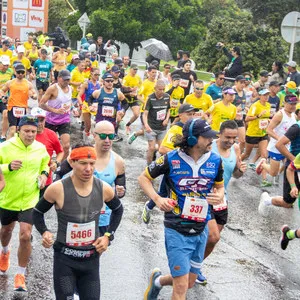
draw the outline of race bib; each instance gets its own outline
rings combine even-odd
[[[67,114],[68,111],[69,112],[70,112],[72,104],[72,102],[70,101],[65,103],[64,102],[61,106],[61,108],[63,108]]]
[[[268,126],[268,120],[266,119],[262,119],[264,120],[259,120],[259,127],[261,130],[265,130]]]
[[[185,199],[184,206],[182,210],[181,218],[183,218],[199,222],[203,222],[206,220],[208,211],[208,203],[206,199],[202,199],[194,197],[190,197],[188,195]]]
[[[187,88],[189,84],[189,80],[184,79],[180,79],[179,85],[184,88]]]
[[[114,107],[110,106],[103,106],[102,109],[102,115],[108,117],[113,117],[115,113],[115,111]]]
[[[173,108],[176,108],[177,107],[179,103],[179,99],[176,99],[172,98],[170,102],[170,106]]]
[[[223,201],[224,202],[218,205],[213,205],[213,210],[216,211],[221,211],[227,209],[227,202],[226,195],[224,195]]]
[[[39,73],[39,77],[43,79],[46,79],[48,75],[48,73],[46,72],[40,71]]]
[[[164,109],[157,112],[157,118],[156,119],[161,121],[165,120],[166,116],[166,109]]]
[[[200,110],[194,113],[194,118],[201,118],[203,114],[203,110]]]
[[[21,107],[13,107],[13,113],[14,117],[19,118],[23,117],[25,115],[26,111],[26,109]]]
[[[79,224],[77,223],[68,222],[67,226],[66,243],[69,246],[82,246],[89,245],[93,243],[95,239],[95,221],[91,221],[93,222]]]

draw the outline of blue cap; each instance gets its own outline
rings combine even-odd
[[[189,131],[191,123],[195,120],[192,130],[192,135],[196,137],[201,136],[205,138],[214,138],[217,136],[218,132],[211,129],[210,125],[204,120],[200,119],[189,119],[185,124],[183,128],[183,135],[186,139],[187,138],[190,136],[190,132]]]
[[[112,73],[111,75],[110,72],[106,72],[102,77],[103,80],[108,79],[113,79]]]
[[[21,117],[18,125],[20,127],[24,125],[30,125],[38,127],[38,121],[37,117],[36,117],[32,115],[23,115],[25,116]]]

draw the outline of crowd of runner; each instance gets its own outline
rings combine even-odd
[[[279,176],[283,173],[283,196],[271,196],[266,192],[262,193],[258,209],[261,215],[267,217],[273,206],[292,208],[298,196],[300,185],[298,174],[300,170],[300,107],[299,96],[300,74],[294,61],[285,64],[275,61],[270,72],[262,70],[256,82],[250,73],[237,73],[230,83],[225,81],[240,54],[238,47],[223,51],[233,59],[228,67],[216,73],[208,83],[199,79],[187,52],[179,52],[177,67],[166,62],[160,70],[159,61],[153,59],[144,71],[127,56],[120,58],[115,45],[110,40],[105,44],[100,36],[94,46],[78,53],[62,44],[55,49],[47,37],[39,45],[31,35],[23,45],[19,40],[4,39],[0,53],[0,89],[2,121],[0,152],[0,196],[1,242],[0,271],[6,273],[10,266],[10,243],[16,222],[20,224],[17,272],[14,279],[14,291],[26,293],[25,275],[31,252],[31,235],[33,224],[42,236],[42,246],[54,249],[54,262],[53,277],[56,299],[72,299],[75,293],[82,299],[100,299],[99,257],[112,242],[123,215],[122,197],[126,194],[125,162],[121,156],[112,150],[113,142],[127,143],[134,149],[136,140],[144,137],[148,143],[146,159],[147,166],[137,180],[149,199],[145,204],[141,218],[147,225],[151,220],[151,212],[156,207],[164,212],[165,244],[170,273],[164,276],[157,267],[153,271],[143,299],[155,300],[163,286],[172,285],[172,299],[186,299],[187,290],[196,282],[205,285],[207,280],[201,269],[203,262],[212,252],[228,219],[228,185],[231,177],[240,178],[247,170],[254,171],[261,176],[261,187],[266,188],[279,184]],[[281,231],[281,247],[284,251],[292,239],[300,237],[300,229],[291,229],[285,224]],[[56,210],[58,223],[56,239],[46,225],[44,216],[53,206]],[[82,140],[71,140],[71,122],[81,122]],[[117,129],[123,127],[128,138],[124,141]],[[127,124],[123,120],[130,107],[132,113]],[[160,177],[159,190],[154,189],[153,180]],[[104,71],[98,64],[106,62]]]

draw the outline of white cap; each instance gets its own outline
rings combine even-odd
[[[5,55],[2,55],[0,58],[0,63],[4,65],[10,65],[10,60],[9,56]]]
[[[19,45],[17,48],[17,52],[20,53],[25,53],[25,47],[23,45]]]
[[[30,114],[35,117],[44,117],[45,119],[46,115],[46,111],[42,109],[39,107],[33,107]]]
[[[296,68],[297,67],[297,63],[294,61],[289,61],[289,62],[285,64],[285,66],[289,66],[293,68]]]

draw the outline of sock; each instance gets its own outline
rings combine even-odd
[[[2,252],[5,254],[9,252],[9,246],[4,246],[6,247],[2,247]]]
[[[291,240],[294,239],[296,237],[295,234],[295,230],[289,230],[286,234],[286,235],[290,241]]]
[[[131,124],[131,122],[129,122],[125,125],[129,127]]]
[[[18,266],[18,269],[17,274],[20,274],[25,275],[26,269],[26,267],[22,267]]]
[[[271,206],[272,204],[272,198],[271,197],[267,197],[269,198],[265,200],[265,205],[267,206]]]
[[[156,205],[154,201],[152,200],[150,200],[147,205],[146,205],[149,210],[152,210]]]
[[[155,286],[159,288],[163,287],[162,286],[160,283],[160,277],[162,276],[159,276],[155,279],[154,284]]]

